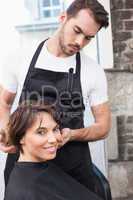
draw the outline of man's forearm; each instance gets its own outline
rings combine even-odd
[[[76,129],[71,130],[71,139],[69,140],[74,141],[93,141],[103,139],[106,137],[109,131],[109,129],[107,126],[106,128],[96,123],[91,126],[86,128]]]
[[[5,108],[4,108],[0,106],[0,129],[4,129],[6,126],[9,120],[9,116],[10,112],[9,109]]]
[[[8,121],[9,121],[9,109],[3,108],[5,107],[0,106],[0,143],[2,143],[6,144],[7,142],[7,135],[5,133]]]
[[[1,107],[0,108],[0,134],[1,132],[0,137],[0,151],[7,153],[14,153],[16,152],[16,148],[13,146],[8,144],[8,138],[6,134],[5,134],[8,121],[9,121],[10,110],[7,108],[8,109]]]
[[[2,128],[6,126],[9,120],[10,113],[11,107],[15,97],[15,94],[10,92],[6,90],[1,86],[0,87],[0,128]]]

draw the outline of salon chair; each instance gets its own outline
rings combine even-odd
[[[94,180],[93,178],[94,182],[94,192],[104,200],[112,200],[111,189],[110,190],[110,185],[107,179],[103,174],[95,165],[94,163],[93,166],[93,172],[94,178],[93,176]]]

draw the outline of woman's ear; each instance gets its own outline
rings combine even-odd
[[[23,145],[25,144],[25,137],[24,137],[20,140],[20,144]]]
[[[66,22],[67,18],[67,13],[66,12],[62,12],[59,17],[59,22],[62,23]]]

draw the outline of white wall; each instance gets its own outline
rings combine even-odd
[[[18,3],[22,0],[14,0],[13,2],[11,1],[5,0],[0,2],[0,24],[1,28],[0,39],[0,70],[2,66],[2,64],[9,51],[9,49],[11,50],[15,43],[17,43],[19,38],[19,34],[17,33],[13,27],[13,24],[15,24],[17,18],[16,16],[18,15],[19,11],[17,8]],[[4,181],[3,172],[5,164],[6,158],[6,154],[0,152],[0,200],[3,200],[4,188]]]
[[[89,56],[93,58],[104,68],[113,68],[113,54],[112,37],[111,21],[110,10],[110,0],[98,0],[105,8],[108,12],[109,14],[109,27],[106,29],[104,28],[99,31],[96,38],[90,42],[88,46],[85,49],[85,53],[89,55]],[[66,7],[74,0],[61,0],[65,2],[65,7]]]

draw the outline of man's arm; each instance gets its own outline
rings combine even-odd
[[[95,120],[94,124],[89,127],[85,128],[78,129],[74,130],[71,130],[71,135],[70,140],[85,141],[93,141],[101,139],[104,139],[107,135],[109,131],[111,123],[111,115],[108,103],[102,103],[104,104],[100,104],[96,106],[93,106],[92,108],[92,112]]]
[[[8,91],[1,86],[0,87],[0,131],[1,129],[5,129],[5,128],[8,122],[11,108],[13,102],[16,94]],[[4,152],[14,152],[14,148],[15,147],[11,146],[10,147],[5,145],[3,141],[3,137],[4,136],[0,135],[0,150]]]
[[[69,141],[94,141],[98,140],[103,139],[107,136],[111,125],[111,114],[108,103],[106,102],[107,103],[100,104],[91,108],[92,110],[93,115],[95,120],[94,124],[89,127],[78,129],[73,130],[68,128],[66,128],[62,129],[62,132],[63,142],[59,145],[62,146]]]

